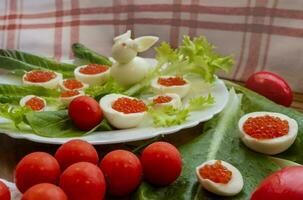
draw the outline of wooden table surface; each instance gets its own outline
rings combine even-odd
[[[0,133],[0,177],[12,181],[14,176],[13,177],[14,169],[16,164],[22,157],[31,152],[40,151],[44,151],[53,154],[59,146],[57,145],[43,144],[37,143],[22,139],[14,139]],[[183,130],[175,134],[169,135],[164,138],[164,140],[172,143],[178,146],[187,142],[191,140],[201,134],[202,132],[203,125],[201,124],[193,128]],[[145,141],[139,141],[141,142],[136,142],[124,144],[110,145],[100,145],[96,146],[99,153],[102,156],[107,152],[114,149],[123,148],[128,148],[135,147],[143,143]],[[299,110],[303,112],[303,94],[295,94],[293,103],[292,107]]]

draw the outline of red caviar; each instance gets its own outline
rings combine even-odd
[[[73,91],[67,91],[61,92],[60,97],[72,97],[80,94],[80,92],[75,90]]]
[[[31,71],[27,73],[26,74],[24,79],[27,81],[32,82],[38,83],[41,82],[46,82],[51,80],[55,78],[56,78],[56,74],[54,72],[48,71],[36,70],[32,70],[34,71]]]
[[[216,183],[219,183],[226,184],[230,181],[233,173],[224,166],[222,164],[220,160],[217,161],[211,165],[207,164],[203,166],[203,167],[199,169],[199,173],[204,179],[208,179]]]
[[[73,79],[66,79],[68,80],[64,80],[63,83],[64,87],[66,87],[68,89],[72,90],[79,89],[83,87],[83,85],[80,81]]]
[[[250,135],[252,137],[259,139],[270,139],[280,137],[288,134],[289,130],[289,125],[287,120],[283,120],[278,117],[268,116],[270,115],[264,115],[266,116],[252,117],[248,118],[245,122],[243,126],[243,130],[244,130],[246,134]]]
[[[181,77],[177,76],[175,77],[163,78],[159,78],[158,80],[158,84],[169,87],[172,86],[178,86],[185,85],[187,82]]]
[[[126,114],[134,113],[138,113],[143,112],[147,110],[147,107],[144,102],[140,100],[123,97],[119,98],[113,103],[112,108],[116,110],[117,111],[122,112]]]
[[[106,65],[92,64],[88,64],[87,66],[83,67],[79,70],[81,72],[79,73],[87,74],[91,74],[89,75],[102,73],[108,70],[108,67]]]
[[[29,107],[30,108],[35,111],[38,111],[44,108],[45,106],[45,104],[43,100],[37,97],[32,97],[32,98],[28,100],[25,104],[25,106]]]
[[[168,96],[158,96],[158,97],[153,99],[153,103],[157,104],[161,104],[170,102],[172,99],[172,97]]]

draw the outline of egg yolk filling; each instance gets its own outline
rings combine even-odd
[[[245,133],[254,138],[259,139],[270,139],[280,137],[288,134],[289,130],[289,124],[287,120],[283,120],[278,117],[268,116],[270,115],[264,115],[266,116],[252,117],[248,118],[245,122],[243,126],[243,131],[244,129]]]
[[[45,105],[44,101],[37,97],[32,97],[32,98],[28,100],[25,104],[25,106],[29,107],[30,108],[35,111],[37,111],[42,109],[46,106]]]
[[[135,99],[133,99],[125,97],[120,97],[122,98],[119,98],[115,101],[113,102],[112,107],[115,110],[119,112],[121,112],[125,114],[136,113],[144,112],[147,111],[147,107],[143,101]]]
[[[176,77],[160,78],[159,78],[157,82],[158,82],[158,84],[168,87],[173,86],[181,86],[187,84],[187,83],[182,77],[176,76]]]
[[[83,67],[79,70],[81,72],[79,73],[91,75],[96,74],[103,73],[108,70],[108,67],[106,65],[92,64],[88,64],[87,66]]]
[[[64,80],[63,83],[64,87],[71,90],[78,89],[82,88],[83,86],[83,85],[80,81],[73,79],[67,79],[69,80]]]
[[[202,178],[211,180],[212,181],[216,183],[219,183],[226,184],[231,180],[232,176],[232,172],[229,170],[224,166],[222,164],[220,160],[219,160],[212,164],[207,164],[203,166],[203,167],[199,169],[199,173]]]
[[[72,97],[80,94],[80,92],[78,91],[63,91],[65,92],[61,92],[60,97],[67,98],[68,97]]]
[[[168,96],[158,96],[158,97],[153,99],[153,103],[157,104],[161,104],[171,102],[172,101],[172,97]]]
[[[27,81],[37,83],[50,81],[51,80],[55,78],[56,78],[56,74],[53,72],[49,71],[33,70],[35,71],[31,71],[27,73],[26,72],[25,79]]]

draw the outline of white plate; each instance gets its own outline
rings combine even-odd
[[[222,111],[226,104],[228,99],[228,91],[223,81],[219,79],[211,86],[203,87],[202,84],[198,91],[194,92],[204,96],[209,94],[209,91],[215,99],[215,103],[211,106],[203,110],[190,113],[188,121],[180,125],[163,128],[158,128],[150,126],[140,127],[131,129],[123,130],[118,130],[102,132],[95,132],[91,134],[81,137],[81,139],[85,140],[93,144],[109,144],[118,143],[148,139],[163,134],[168,134],[175,133],[183,129],[193,127],[197,125],[201,122],[206,121],[210,119],[216,114]],[[42,137],[35,134],[23,134],[19,132],[8,131],[0,128],[0,132],[8,135],[13,138],[22,139],[26,139],[40,143],[59,144],[65,143],[65,142],[75,138],[52,138]],[[20,84],[20,80],[11,77],[0,75],[0,83]],[[151,59],[149,60],[154,63],[156,61]],[[1,124],[1,117],[0,122]]]
[[[16,187],[16,185],[15,184],[5,180],[4,179],[0,179],[0,181],[1,181],[9,188],[11,195],[11,200],[20,200],[22,196],[22,195]]]

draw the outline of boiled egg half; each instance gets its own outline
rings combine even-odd
[[[166,106],[171,106],[176,109],[182,107],[181,97],[180,99],[179,95],[171,93],[166,93],[168,94],[159,95],[152,97],[151,97],[148,99],[150,103],[152,103],[155,108],[160,108]]]
[[[144,102],[138,99],[131,97],[119,94],[110,94],[105,96],[100,99],[100,105],[103,111],[105,116],[111,125],[112,125],[117,128],[121,129],[132,128],[136,127],[143,121],[148,109]]]
[[[298,126],[297,122],[293,119],[285,115],[280,113],[270,112],[253,112],[245,115],[241,117],[238,124],[241,134],[241,138],[244,144],[251,149],[261,153],[272,155],[280,153],[288,149],[294,142],[296,138],[298,130]]]
[[[172,93],[178,94],[181,98],[187,95],[190,89],[190,85],[189,81],[179,76],[162,76],[152,80],[151,85],[154,91],[159,94]]]
[[[210,160],[205,162],[196,168],[196,174],[199,181],[203,188],[209,191],[218,195],[225,196],[232,196],[238,194],[242,190],[243,186],[243,178],[239,170],[235,167],[227,162],[220,160]]]
[[[59,83],[62,79],[62,74],[56,72],[39,70],[33,70],[24,74],[22,79],[24,84],[27,85],[33,85],[40,86],[51,89],[57,88],[57,87]]]
[[[105,83],[108,79],[110,71],[108,66],[96,64],[90,64],[86,65],[77,67],[74,71],[74,74],[77,80],[78,80],[89,85],[101,85]]]
[[[26,96],[25,96],[21,99],[19,103],[21,107],[25,106],[28,107],[34,111],[44,111],[46,107],[47,103],[46,103],[45,99],[42,98],[34,95],[28,95]]]
[[[62,103],[67,104],[65,105],[69,105],[70,102],[74,99],[80,96],[84,96],[85,95],[83,91],[74,90],[72,91],[65,91],[61,92],[60,97],[59,97]]]
[[[65,79],[63,80],[59,83],[60,87],[63,91],[68,91],[79,90],[83,90],[88,87],[88,85],[84,83],[81,82],[81,81],[74,79]]]

